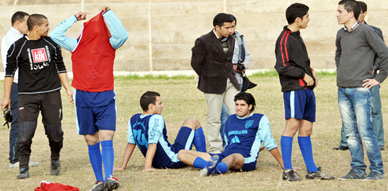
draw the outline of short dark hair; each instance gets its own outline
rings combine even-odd
[[[220,28],[221,27],[223,26],[225,22],[233,22],[235,20],[233,16],[229,14],[224,13],[220,13],[216,15],[213,20],[213,26],[215,27],[217,24]]]
[[[354,0],[342,0],[337,4],[340,5],[344,5],[344,9],[348,12],[353,12],[354,14],[355,19],[358,20],[359,15],[361,10],[359,3]]]
[[[141,96],[140,101],[141,109],[142,107],[143,111],[147,111],[148,109],[149,104],[155,104],[156,100],[156,97],[160,96],[160,94],[156,92],[152,91],[148,91],[146,92]]]
[[[254,96],[253,98],[252,94],[245,92],[241,92],[236,95],[235,96],[234,101],[236,102],[238,100],[243,100],[249,105],[247,106],[252,105],[252,108],[250,110],[251,113],[254,111],[255,107],[256,106]]]
[[[14,25],[16,21],[24,22],[23,21],[25,20],[25,16],[29,16],[29,14],[25,12],[21,11],[18,11],[14,13],[11,18],[11,25]]]
[[[361,1],[357,1],[357,2],[359,5],[362,12],[366,12],[367,10],[367,4],[366,3]]]
[[[47,19],[47,17],[41,14],[33,14],[28,18],[27,22],[28,30],[31,31],[35,25],[41,25],[43,23],[43,19]]]
[[[237,20],[235,16],[231,14],[230,14],[233,18],[235,22],[235,25],[237,25]],[[233,21],[232,20],[232,22],[233,22]]]
[[[306,15],[309,10],[309,7],[307,5],[299,3],[293,3],[295,4],[291,4],[286,10],[286,17],[288,24],[291,24],[295,22],[295,19],[299,17],[300,18],[303,20],[303,16]]]

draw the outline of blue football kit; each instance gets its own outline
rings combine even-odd
[[[225,126],[224,134],[224,138],[227,143],[223,152],[219,154],[221,160],[229,155],[236,153],[243,155],[244,159],[244,165],[241,170],[246,171],[255,170],[258,156],[261,144],[263,141],[263,146],[269,150],[269,151],[278,147],[272,135],[268,118],[264,115],[256,113],[251,115],[247,117],[240,117],[235,114],[230,116],[227,120]]]
[[[178,160],[177,154],[180,150],[184,149],[191,150],[194,140],[195,132],[193,129],[186,127],[181,127],[180,131],[179,131],[174,144],[170,144],[168,140],[166,127],[164,119],[161,115],[157,114],[150,114],[144,115],[140,114],[136,114],[132,116],[128,123],[128,129],[127,138],[129,144],[136,144],[144,156],[145,158],[149,144],[157,144],[157,147],[155,155],[153,159],[152,166],[156,168],[180,168],[186,165]]]

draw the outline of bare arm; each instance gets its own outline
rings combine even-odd
[[[114,170],[125,170],[125,168],[126,168],[130,158],[133,153],[134,149],[136,145],[134,144],[132,144],[128,143],[124,152],[122,165],[120,166],[116,166],[115,165]]]
[[[1,103],[1,108],[3,112],[4,110],[4,109],[7,105],[9,109],[11,108],[10,95],[11,91],[14,78],[12,77],[5,77],[4,82],[4,95],[3,99]]]
[[[70,87],[68,80],[67,73],[59,73],[59,77],[61,81],[62,84],[66,90],[67,95],[70,97],[70,103],[74,104],[72,103],[74,103],[73,96],[73,92]]]
[[[143,172],[155,171],[154,167],[153,169],[152,166],[152,162],[156,152],[157,146],[157,145],[153,143],[148,145],[147,154],[146,152],[145,166]]]
[[[282,157],[278,149],[279,148],[275,148],[270,151],[270,152],[273,156],[278,162],[282,168],[283,170],[284,168]]]

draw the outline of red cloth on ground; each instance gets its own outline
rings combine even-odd
[[[40,187],[37,187],[33,190],[36,191],[79,191],[79,188],[68,185],[64,185],[60,183],[53,183],[47,182],[43,180],[40,184]]]

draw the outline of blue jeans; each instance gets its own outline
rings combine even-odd
[[[13,83],[10,96],[11,102],[11,112],[13,117],[13,121],[12,121],[9,139],[9,147],[10,145],[9,154],[9,159],[11,164],[13,164],[19,161],[17,155],[16,156],[17,146],[18,126],[18,85],[17,83]]]
[[[373,92],[373,99],[372,118],[372,127],[376,135],[377,140],[380,147],[384,147],[385,143],[384,138],[384,134],[383,121],[381,109],[381,104],[380,93],[379,88],[380,90],[380,85],[376,85],[378,86],[373,86],[372,90]],[[342,126],[341,133],[341,140],[339,145],[347,147],[348,145],[346,139],[346,135],[344,131],[344,129]]]
[[[347,139],[348,146],[351,154],[351,167],[359,174],[365,174],[366,167],[364,160],[363,141],[365,144],[366,152],[370,162],[370,170],[384,174],[382,159],[380,150],[372,125],[372,90],[367,88],[344,88],[338,87],[338,102],[343,126]]]
[[[224,139],[224,131],[226,120],[227,120],[229,116],[229,112],[225,104],[223,104],[221,115],[221,125],[220,132],[223,143],[223,147],[225,147],[226,143]]]
[[[378,86],[373,86],[372,90],[373,92],[373,100],[372,119],[372,126],[376,136],[379,146],[384,147],[385,143],[384,139],[384,135],[383,120],[381,109],[380,89],[380,85],[376,85]]]

